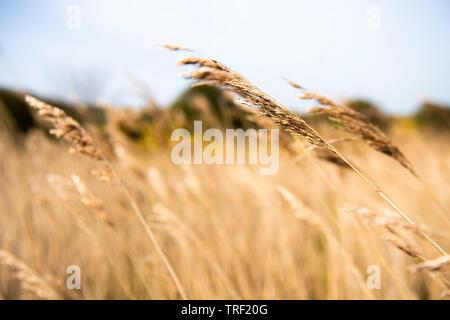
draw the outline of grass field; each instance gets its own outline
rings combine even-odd
[[[312,110],[332,120],[304,119],[278,103],[239,74],[214,60],[193,57],[180,60],[178,65],[198,65],[184,76],[231,91],[232,95],[210,89],[195,90],[180,97],[172,108],[162,108],[155,104],[141,112],[102,106],[95,111],[102,121],[83,121],[81,125],[63,111],[29,96],[18,95],[20,101],[28,103],[32,113],[35,124],[24,134],[14,130],[13,119],[2,112],[0,150],[0,297],[7,299],[32,298],[55,299],[407,299],[444,299],[449,297],[449,261],[446,251],[450,246],[449,218],[450,198],[450,154],[447,130],[419,130],[414,120],[389,120],[389,137],[350,103],[339,103],[290,83],[302,92],[301,99],[316,100],[321,106]],[[221,130],[232,127],[282,128],[278,174],[261,176],[259,165],[175,165],[171,159],[170,131],[180,127],[190,127],[195,118]],[[68,283],[73,265],[81,271],[80,290],[70,290]],[[382,125],[388,121],[376,114]]]

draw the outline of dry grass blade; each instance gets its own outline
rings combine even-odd
[[[404,239],[400,238],[397,234],[393,233],[388,233],[381,235],[381,237],[390,243],[409,256],[419,261],[424,261],[425,257],[414,247],[406,242]]]
[[[282,106],[272,98],[253,85],[245,78],[237,72],[230,69],[216,60],[196,57],[188,57],[178,61],[175,65],[197,65],[199,69],[189,71],[184,73],[184,77],[198,81],[201,83],[211,84],[222,87],[240,96],[242,102],[250,106],[256,106],[263,115],[269,118],[278,125],[287,131],[294,135],[306,137],[310,143],[320,146],[326,146],[324,141],[317,132],[302,119],[289,110]]]
[[[285,81],[293,87],[297,89],[301,89],[301,90],[305,89],[304,87],[286,78],[285,77]]]
[[[370,146],[376,150],[385,154],[397,160],[400,164],[411,172],[414,176],[418,176],[411,163],[401,151],[398,147],[394,145],[391,141],[379,128],[374,125],[363,115],[349,108],[345,108],[338,106],[332,106],[328,107],[317,107],[310,109],[314,112],[321,114],[326,114],[330,120],[332,120],[344,125],[347,131],[360,137],[362,141],[366,142]]]
[[[383,215],[374,212],[366,208],[358,207],[346,203],[340,207],[340,212],[354,212],[363,219],[364,223],[375,228],[379,237],[387,241],[411,257],[419,261],[425,261],[424,257],[420,252],[397,233],[396,229],[402,229],[411,230],[422,235],[422,231],[418,226],[407,224],[396,218]]]
[[[311,111],[320,114],[324,114],[331,120],[342,124],[347,131],[355,135],[374,149],[387,155],[395,159],[404,167],[410,171],[416,177],[418,176],[411,163],[401,151],[398,147],[394,145],[390,139],[375,125],[364,115],[350,108],[327,97],[314,93],[306,92],[299,96],[299,98],[304,99],[314,99],[319,102],[322,106],[311,108]],[[304,90],[301,86],[291,81],[287,82],[297,89]]]
[[[111,227],[115,226],[114,222],[109,218],[106,212],[103,204],[101,200],[97,199],[93,196],[79,176],[73,173],[71,176],[75,189],[79,195],[84,205],[94,208],[98,213],[100,218],[108,225]]]
[[[26,95],[25,100],[31,108],[38,110],[38,115],[44,120],[50,123],[53,127],[49,132],[58,138],[62,138],[72,144],[72,146],[69,151],[71,153],[79,153],[87,156],[96,161],[102,162],[103,166],[98,170],[93,171],[93,174],[101,181],[109,183],[113,183],[115,181],[110,162],[102,151],[95,145],[91,136],[76,120],[69,116],[61,109],[45,103],[30,95]]]
[[[330,152],[327,148],[314,145],[310,145],[305,151],[313,151],[315,156],[319,159],[332,163],[340,167],[344,168],[351,169],[336,153]],[[360,141],[360,139],[352,138],[341,138],[337,139],[329,139],[327,142],[331,145],[333,145],[344,142],[355,142]],[[307,152],[303,152],[303,153],[297,156],[295,160],[298,161],[302,160],[305,156]]]
[[[16,279],[20,281],[20,285],[25,291],[30,293],[41,299],[59,299],[61,298],[59,294],[43,279],[37,275],[35,271],[34,271],[23,262],[13,255],[7,251],[0,249],[0,264],[8,267],[13,270]]]
[[[367,224],[368,224],[383,228],[393,228],[411,231],[422,236],[425,233],[433,233],[437,235],[445,237],[449,237],[449,234],[447,233],[434,232],[430,227],[423,225],[419,225],[417,224],[413,225],[406,223],[401,219],[396,217],[383,214],[376,213],[366,208],[358,207],[346,203],[339,209],[343,212],[353,212],[362,217]]]
[[[30,106],[38,111],[38,115],[47,121],[51,123],[53,127],[50,131],[50,133],[71,143],[73,146],[70,150],[71,153],[81,153],[86,155],[95,160],[105,160],[105,158],[101,151],[95,146],[92,139],[88,133],[82,128],[78,122],[69,116],[62,110],[60,109],[45,103],[29,95],[26,95],[25,100]]]
[[[47,182],[54,192],[57,198],[58,198],[66,205],[79,227],[90,236],[94,237],[94,234],[86,224],[81,217],[79,211],[72,205],[71,201],[72,197],[71,196],[74,191],[73,189],[74,187],[72,181],[67,178],[57,175],[53,174],[49,174],[47,177]]]
[[[288,202],[290,206],[293,210],[296,218],[304,221],[308,222],[317,226],[324,231],[325,234],[330,235],[331,232],[325,222],[293,194],[287,189],[281,185],[277,185],[276,188],[282,197]]]
[[[317,158],[334,164],[340,167],[345,168],[349,168],[347,164],[340,157],[335,154],[324,148],[320,148],[320,149],[315,150],[314,154]]]
[[[176,45],[167,44],[161,43],[152,43],[149,45],[156,46],[161,46],[167,49],[174,51],[192,51],[191,49],[183,47]]]
[[[72,152],[78,152],[86,155],[95,160],[103,162],[104,166],[100,170],[92,172],[101,180],[106,182],[117,181],[121,190],[129,201],[134,213],[143,227],[147,235],[155,247],[158,254],[162,260],[177,289],[180,294],[181,298],[186,299],[184,290],[172,266],[163,251],[151,229],[146,222],[140,209],[127,188],[120,178],[117,172],[113,167],[112,164],[103,152],[95,146],[91,137],[81,126],[76,120],[66,115],[64,111],[60,109],[47,104],[31,96],[26,95],[25,100],[31,107],[38,110],[40,116],[51,123],[54,127],[50,132],[59,138],[63,138],[73,144]]]
[[[343,125],[347,131],[359,137],[370,146],[379,151],[395,159],[403,166],[409,170],[413,175],[418,176],[411,163],[406,157],[379,128],[370,122],[365,116],[358,112],[325,96],[310,92],[305,92],[298,98],[305,99],[314,99],[319,102],[322,106],[312,108],[311,111],[320,114],[325,114],[330,120],[335,121]],[[291,81],[287,82],[296,89],[304,90],[303,87]]]
[[[441,266],[449,261],[447,255],[446,255],[438,260],[431,261],[415,247],[407,242],[408,241],[397,232],[397,229],[403,229],[413,231],[428,240],[430,239],[428,235],[424,229],[429,229],[422,226],[413,225],[404,223],[398,219],[391,217],[387,217],[373,212],[366,208],[356,207],[346,203],[340,208],[340,211],[347,212],[351,211],[361,216],[366,224],[375,228],[379,237],[385,240],[407,255],[419,262],[421,266]],[[450,284],[442,274],[440,278],[448,288]],[[425,267],[420,269],[416,268],[415,270],[420,270],[431,271],[430,269]]]
[[[415,266],[413,268],[414,271],[426,270],[433,271],[438,271],[443,272],[450,271],[450,257],[448,256],[442,256],[438,258],[433,260],[429,260]]]
[[[362,277],[360,272],[356,267],[351,256],[347,252],[340,244],[340,243],[333,234],[333,232],[327,223],[316,214],[298,198],[287,189],[281,185],[277,185],[276,189],[293,210],[296,218],[315,226],[322,231],[329,246],[339,254],[348,265],[352,273],[358,281],[361,286],[361,288],[367,295],[370,299],[374,299],[373,294],[368,290],[365,282]]]

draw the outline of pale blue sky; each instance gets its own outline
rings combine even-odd
[[[186,54],[169,52],[157,47],[148,46],[152,42],[164,42],[190,47],[203,54],[218,59],[239,71],[265,91],[290,107],[301,109],[305,107],[294,97],[298,94],[281,79],[285,76],[315,91],[335,97],[362,97],[374,101],[386,110],[395,113],[405,113],[415,110],[424,98],[450,103],[450,1],[396,0],[344,0],[279,1],[235,0],[146,1],[78,0],[63,1],[1,0],[0,5],[0,86],[26,89],[38,93],[72,98],[70,79],[87,80],[86,74],[98,75],[104,87],[99,101],[121,103],[138,103],[135,90],[126,76],[127,71],[147,84],[154,96],[162,103],[170,103],[189,83],[178,76],[182,70],[173,66],[173,61]],[[78,5],[81,11],[81,30],[69,30],[66,25],[68,5]],[[375,30],[367,27],[369,5],[377,5],[380,10],[381,29]]]

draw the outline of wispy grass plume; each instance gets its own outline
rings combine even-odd
[[[311,144],[328,149],[332,154],[338,157],[353,170],[385,201],[401,216],[410,224],[416,223],[394,203],[371,181],[333,146],[320,136],[320,134],[301,118],[280,104],[274,99],[249,82],[245,77],[221,63],[213,59],[191,56],[180,60],[175,63],[179,66],[193,65],[198,68],[182,73],[185,77],[196,81],[196,85],[213,85],[221,87],[240,97],[242,102],[250,106],[256,107],[262,115],[270,119],[282,128],[295,136],[301,136],[306,138]],[[331,100],[323,96],[311,94],[307,94],[306,98],[318,100],[321,104],[330,105],[334,103]],[[432,238],[426,235],[427,240],[438,250],[445,255],[447,253]],[[390,151],[401,159],[398,153],[394,152],[395,148],[391,145],[382,145],[386,148],[394,148]],[[386,144],[386,141],[374,140],[375,141]],[[296,88],[302,88],[298,84]],[[383,150],[380,144],[379,148]],[[408,162],[404,162],[406,166]]]

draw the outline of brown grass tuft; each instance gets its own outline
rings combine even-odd
[[[57,299],[61,299],[60,295],[47,283],[44,279],[37,275],[37,273],[16,257],[7,251],[0,249],[0,264],[5,266],[11,269],[14,273],[15,278],[20,282],[20,286],[25,292],[30,293],[36,297],[42,299],[48,299],[52,300]]]
[[[149,45],[157,46],[161,46],[167,49],[174,51],[192,51],[191,49],[176,45],[167,44],[161,43],[152,43]]]
[[[339,123],[350,133],[360,138],[364,142],[376,150],[385,154],[395,159],[404,167],[417,177],[417,173],[414,169],[412,164],[400,150],[384,133],[365,116],[343,104],[341,104],[325,96],[310,92],[304,92],[299,98],[308,100],[313,99],[320,103],[322,106],[311,108],[311,111],[318,114],[324,114],[331,120]],[[300,86],[290,81],[288,82],[296,89],[305,90]]]
[[[103,161],[105,158],[101,151],[95,146],[91,137],[80,125],[76,120],[67,115],[64,111],[60,109],[45,103],[29,95],[26,95],[25,100],[29,105],[29,106],[38,111],[38,115],[52,124],[53,128],[50,130],[50,134],[54,134],[57,138],[61,138],[73,144],[73,146],[70,150],[71,153],[80,153],[88,156],[95,160]]]
[[[316,131],[312,128],[302,119],[286,108],[282,106],[272,98],[253,85],[245,78],[240,74],[217,61],[212,59],[193,57],[188,57],[178,61],[175,65],[196,65],[201,68],[195,70],[191,70],[184,73],[185,78],[196,80],[201,84],[215,85],[220,86],[236,94],[242,98],[241,102],[251,106],[256,106],[262,114],[270,119],[284,129],[292,134],[305,137],[310,143],[320,146],[325,146],[325,142]]]
[[[423,263],[417,265],[412,268],[415,271],[426,270],[433,271],[446,272],[450,271],[450,257],[448,256],[442,256],[438,258],[433,260],[429,260]]]
[[[74,144],[73,152],[78,152],[86,155],[95,160],[103,162],[104,167],[92,173],[101,181],[109,183],[113,181],[117,181],[120,189],[126,197],[130,204],[134,213],[143,227],[147,235],[155,247],[158,254],[162,260],[182,299],[186,299],[185,292],[173,268],[164,253],[152,231],[148,225],[140,209],[135,201],[132,197],[130,192],[123,182],[110,161],[101,150],[95,146],[91,137],[80,125],[77,121],[68,116],[60,109],[49,105],[33,97],[28,95],[24,98],[28,104],[39,111],[39,115],[52,124],[54,128],[50,130],[50,133],[55,134],[58,138],[62,138]],[[81,188],[78,184],[78,191],[81,195]],[[75,179],[74,183],[80,182]]]

